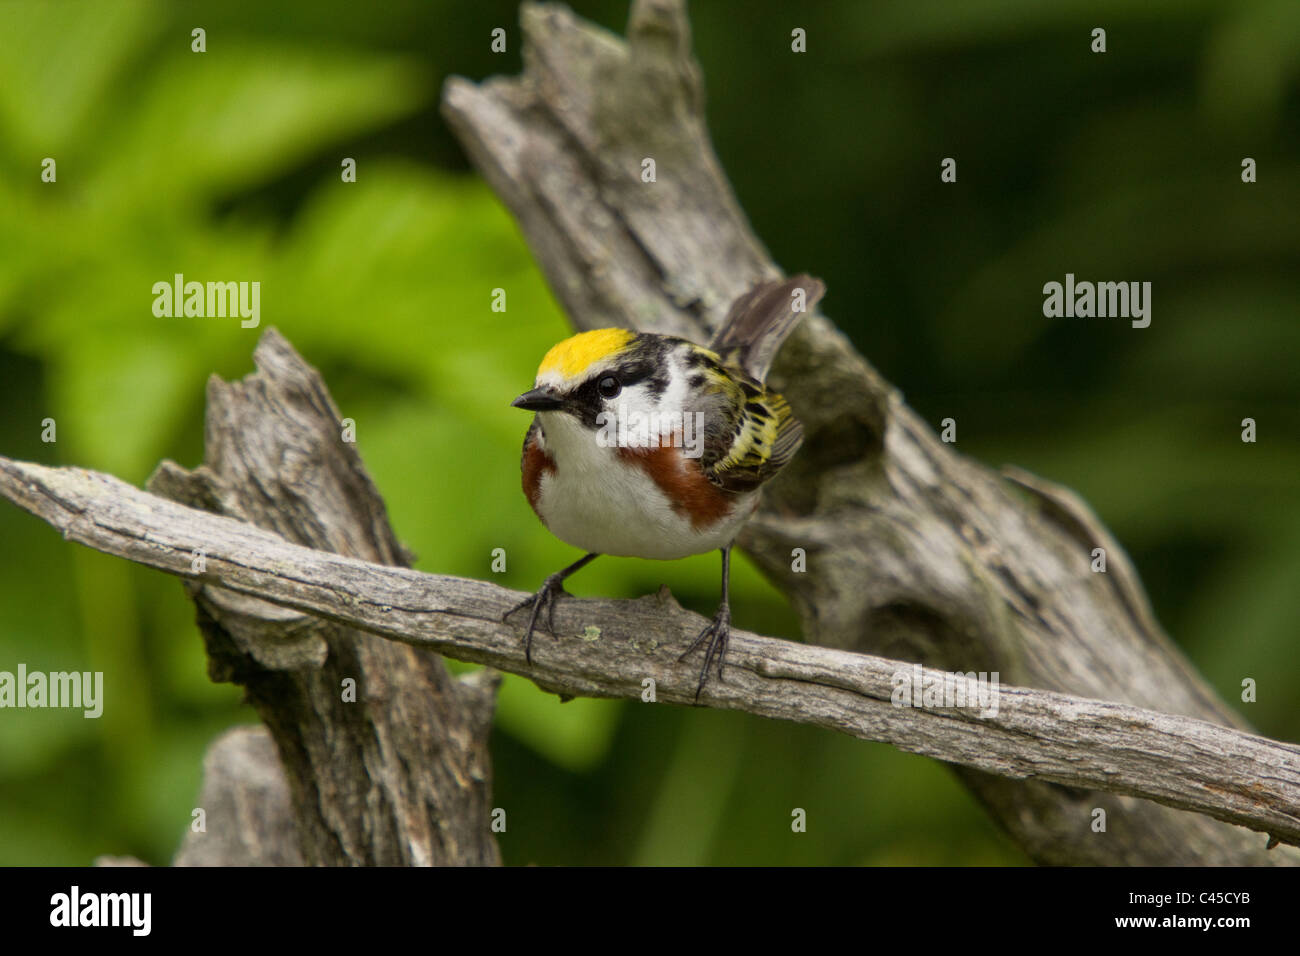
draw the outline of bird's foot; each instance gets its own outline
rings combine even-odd
[[[538,591],[510,609],[502,617],[503,622],[511,616],[526,607],[532,607],[524,640],[527,662],[531,664],[531,649],[532,637],[541,613],[545,608],[547,615],[547,627],[553,637],[557,637],[554,624],[554,611],[559,595],[569,596],[563,585],[566,574],[562,571],[548,576]]]
[[[719,682],[724,680],[723,673],[726,652],[728,645],[731,624],[729,604],[724,601],[718,610],[712,622],[703,629],[690,646],[678,659],[681,662],[703,644],[708,643],[694,701],[698,703],[701,692],[707,681],[709,671],[716,657]]]

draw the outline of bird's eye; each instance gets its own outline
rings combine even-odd
[[[622,386],[618,379],[612,375],[606,375],[599,380],[597,384],[597,388],[600,395],[606,399],[611,399],[617,396],[621,392]]]

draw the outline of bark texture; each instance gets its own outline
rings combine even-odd
[[[240,683],[269,730],[285,770],[302,861],[315,865],[434,865],[499,863],[499,852],[489,827],[491,774],[487,745],[495,696],[495,678],[485,674],[463,681],[452,678],[436,655],[210,585],[201,574],[189,583],[214,680]],[[258,371],[240,382],[209,381],[205,463],[193,472],[164,461],[147,484],[155,494],[268,530],[274,539],[394,567],[408,567],[410,559],[390,528],[384,504],[364,468],[321,379],[277,333],[268,333],[254,352]],[[210,561],[213,543],[196,534],[188,540],[191,564]]]

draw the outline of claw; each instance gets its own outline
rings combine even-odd
[[[532,607],[524,640],[527,662],[531,665],[531,653],[532,637],[543,607],[547,609],[546,625],[552,636],[557,638],[554,622],[554,612],[558,596],[562,594],[569,596],[563,587],[564,573],[556,573],[547,577],[539,590],[506,612],[502,617],[503,622],[511,616],[526,607]]]
[[[525,638],[526,661],[531,665],[531,654],[532,636],[543,607],[547,607],[547,625],[553,636],[557,638],[554,622],[555,605],[560,594],[568,595],[563,586],[564,580],[599,556],[597,553],[590,553],[566,568],[547,577],[538,591],[506,612],[502,617],[503,622],[516,612],[526,607],[532,607]]]
[[[730,614],[729,605],[724,601],[710,624],[703,628],[687,650],[678,659],[679,663],[683,661],[707,640],[708,644],[700,674],[694,701],[699,702],[700,694],[707,681],[708,674],[715,658],[717,662],[718,680],[724,681],[723,671],[730,630]]]

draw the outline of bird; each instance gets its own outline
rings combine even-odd
[[[546,579],[538,591],[503,614],[502,620],[531,607],[524,638],[526,659],[531,664],[532,639],[542,614],[555,638],[554,611],[565,580],[603,554],[670,561],[719,549],[722,559],[721,602],[714,617],[679,658],[680,663],[707,642],[695,694],[697,704],[715,660],[721,682],[732,620],[729,599],[730,555],[736,535],[758,506],[762,487],[788,464],[803,442],[803,429],[785,398],[764,384],[777,351],[801,318],[825,293],[821,280],[804,275],[758,282],[735,300],[707,347],[677,336],[612,327],[581,332],[554,345],[542,359],[532,388],[516,397],[510,405],[535,413],[522,447],[521,471],[524,496],[546,529],[587,554]]]

